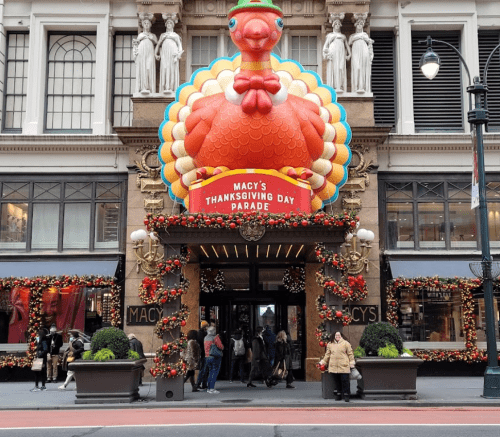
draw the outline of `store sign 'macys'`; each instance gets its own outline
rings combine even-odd
[[[311,212],[311,188],[307,182],[300,180],[295,180],[274,170],[245,169],[225,172],[208,180],[192,184],[189,193],[189,199],[190,211],[208,213],[229,213],[243,211],[257,211],[273,213],[280,213],[284,211]]]

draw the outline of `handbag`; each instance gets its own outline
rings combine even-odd
[[[288,372],[285,361],[280,361],[274,368],[271,376],[277,379],[285,379],[287,376]]]
[[[356,368],[351,368],[350,373],[350,380],[358,380],[362,379],[362,376]]]
[[[43,358],[37,358],[33,360],[31,368],[32,371],[41,371],[43,367]]]
[[[212,343],[210,346],[209,355],[213,357],[222,357],[223,355],[223,353],[221,349],[219,349],[215,343]]]

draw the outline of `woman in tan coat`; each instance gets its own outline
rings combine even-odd
[[[355,362],[354,357],[350,343],[343,339],[341,332],[335,332],[327,346],[326,354],[320,362],[320,365],[324,365],[327,366],[327,371],[333,374],[335,385],[335,400],[341,400],[343,394],[345,402],[349,402],[350,394],[350,383],[349,379],[350,369],[355,367]],[[341,387],[343,391],[339,391]]]

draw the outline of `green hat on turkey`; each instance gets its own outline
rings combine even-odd
[[[277,13],[283,18],[282,10],[277,6],[273,5],[272,0],[239,0],[237,5],[230,9],[228,14],[228,18],[230,18],[236,13],[245,10],[253,10],[251,9],[266,11],[264,10],[271,11]]]

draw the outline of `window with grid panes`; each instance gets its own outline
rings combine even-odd
[[[433,250],[478,250],[478,228],[476,214],[476,210],[471,210],[471,183],[466,176],[456,176],[440,180],[423,177],[409,182],[401,182],[401,178],[407,181],[412,178],[407,175],[398,179],[392,176],[382,182],[382,200],[385,205],[383,209],[385,216],[386,249]]]
[[[395,36],[393,31],[371,31],[370,37],[376,42],[373,46],[374,56],[372,67],[371,85],[374,96],[374,115],[376,124],[388,124],[394,126],[396,122],[396,63]]]
[[[29,33],[19,33],[9,32],[7,36],[6,61],[5,86],[3,113],[3,130],[6,132],[21,132],[23,119],[26,109],[26,92],[29,44]]]
[[[291,59],[292,59],[298,62],[307,70],[318,72],[318,40],[317,36],[291,36]]]
[[[461,65],[458,55],[449,47],[443,44],[434,44],[433,49],[440,56],[441,62],[439,72],[433,80],[427,79],[422,73],[419,67],[420,58],[426,52],[426,45],[418,42],[426,39],[429,34],[432,38],[444,41],[454,46],[460,51],[460,32],[450,31],[446,32],[412,32],[412,63],[414,120],[416,132],[425,132],[448,131],[460,132],[464,131],[463,118],[463,103],[468,97],[462,95],[462,86]]]
[[[15,249],[23,251],[46,250],[62,251],[71,250],[93,250],[106,249],[115,251],[120,248],[122,226],[124,222],[126,191],[126,177],[117,176],[101,177],[80,175],[79,177],[71,176],[54,176],[38,177],[35,181],[20,177],[0,177],[0,249]]]
[[[77,131],[83,133],[92,133],[92,121],[94,98],[96,41],[96,36],[89,34],[64,34],[54,33],[49,35],[48,56],[47,89],[46,94],[46,115],[45,128],[46,132],[66,132]]]
[[[194,73],[198,68],[208,67],[213,60],[217,58],[217,46],[218,36],[191,36],[191,72]]]
[[[116,33],[114,39],[114,70],[113,93],[112,109],[113,117],[112,122],[114,126],[131,126],[133,115],[133,103],[131,98],[135,88],[135,64],[133,56],[133,49],[132,40],[136,37],[136,33]]]
[[[487,100],[487,105],[489,113],[488,131],[500,131],[500,49],[496,49],[489,63],[487,82],[488,87]],[[478,34],[480,71],[481,77],[484,81],[484,69],[489,56],[500,43],[500,30],[490,31],[484,31],[480,30]]]

